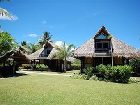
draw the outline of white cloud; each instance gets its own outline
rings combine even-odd
[[[32,34],[34,33],[27,35],[30,37],[34,37],[34,38],[39,36],[36,34]]]

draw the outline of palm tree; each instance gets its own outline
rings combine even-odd
[[[6,17],[10,19],[13,19],[13,17],[6,9],[2,8],[0,8],[0,16],[2,17]],[[7,1],[11,1],[9,0],[0,0],[0,2]]]
[[[49,40],[50,42],[50,40],[52,36],[52,34],[51,36],[49,32],[44,32],[44,34],[42,38],[40,39],[39,44],[42,46],[48,42]]]
[[[74,45],[73,44],[67,45],[66,46],[65,41],[62,46],[56,46],[57,53],[56,51],[55,57],[59,59],[64,60],[64,72],[66,72],[67,68],[67,58],[71,56],[72,56],[74,49]]]

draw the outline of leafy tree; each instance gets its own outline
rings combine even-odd
[[[12,35],[7,32],[0,32],[0,55],[2,55],[11,50],[14,50],[17,46],[17,45],[14,39],[12,36],[10,36]]]
[[[22,41],[21,44],[21,50],[25,53],[29,54],[33,53],[41,48],[42,47],[38,44],[27,43],[26,41]]]
[[[64,60],[64,72],[66,72],[67,68],[67,58],[71,56],[72,56],[74,49],[74,45],[73,44],[67,45],[66,46],[65,41],[62,46],[56,46],[56,49],[57,51],[55,55],[56,58]]]
[[[40,49],[40,45],[34,44],[30,44],[29,48],[31,52],[32,53],[33,53]]]

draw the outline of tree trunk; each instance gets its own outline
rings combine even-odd
[[[64,73],[66,73],[67,67],[67,61],[65,57],[64,62]]]

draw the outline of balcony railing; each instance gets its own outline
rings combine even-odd
[[[95,53],[111,53],[111,51],[112,53],[111,48],[95,48]]]

